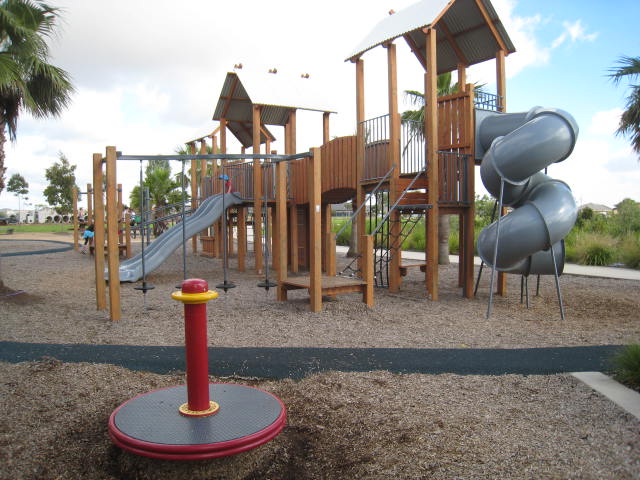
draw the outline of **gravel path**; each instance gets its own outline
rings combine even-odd
[[[135,372],[111,365],[68,364],[48,359],[17,364],[0,363],[0,405],[4,413],[0,422],[0,479],[245,478],[640,478],[640,422],[569,375],[527,376],[519,375],[481,376],[398,374],[381,371],[357,373],[331,372],[311,375],[299,381],[229,380],[259,386],[280,395],[289,410],[288,426],[278,438],[257,450],[223,460],[181,464],[153,461],[129,455],[112,446],[106,435],[106,420],[114,407],[131,397],[154,388],[182,383],[185,376]],[[415,271],[406,277],[400,294],[376,291],[376,307],[366,307],[354,293],[326,300],[323,313],[309,313],[306,292],[291,292],[291,302],[280,303],[255,286],[263,277],[235,271],[233,258],[230,278],[238,287],[209,304],[209,345],[219,347],[307,347],[506,348],[626,344],[640,341],[640,282],[572,276],[561,277],[567,320],[560,321],[553,279],[544,277],[540,297],[533,297],[529,310],[519,303],[519,279],[510,277],[508,296],[497,297],[491,321],[485,319],[488,277],[483,278],[477,299],[461,299],[455,266],[441,267],[441,300],[433,303],[425,299],[423,278]],[[26,292],[0,298],[0,340],[24,342],[142,345],[183,345],[182,307],[169,297],[182,277],[180,251],[148,278],[157,288],[147,294],[147,310],[133,285],[122,285],[123,321],[111,323],[106,312],[96,311],[93,289],[93,262],[89,257],[70,250],[56,254],[2,257],[1,274],[8,289]],[[219,261],[188,254],[189,275],[206,278],[212,286],[223,280]],[[38,242],[19,242],[34,237],[15,233],[11,242],[0,242],[1,252],[38,248]],[[50,235],[37,238],[70,241],[70,235]],[[42,241],[40,249],[52,246]]]

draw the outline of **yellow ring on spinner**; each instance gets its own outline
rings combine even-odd
[[[209,301],[218,297],[218,293],[210,290],[206,292],[196,293],[183,293],[180,291],[173,292],[171,295],[172,298],[185,304],[200,304],[205,303]]]
[[[207,410],[198,411],[190,410],[188,407],[188,402],[180,405],[179,409],[179,413],[185,416],[194,417],[200,417],[212,415],[218,412],[220,408],[219,404],[213,401],[209,401],[210,406]]]

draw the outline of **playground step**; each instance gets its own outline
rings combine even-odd
[[[425,176],[420,176],[411,186],[411,190],[427,189],[427,180]],[[413,176],[409,177],[400,177],[398,180],[398,188],[402,191],[406,190],[410,185],[413,180]]]
[[[422,205],[427,204],[427,194],[424,192],[406,192],[398,204],[399,208],[400,207],[411,205]]]

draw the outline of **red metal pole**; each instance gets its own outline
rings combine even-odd
[[[185,333],[187,380],[187,393],[188,401],[179,408],[181,414],[188,416],[206,416],[217,412],[220,406],[216,403],[209,400],[208,366],[207,325],[207,310],[206,305],[207,301],[217,297],[217,293],[208,290],[208,283],[202,279],[187,279],[182,284],[181,292],[174,292],[171,297],[184,303]]]

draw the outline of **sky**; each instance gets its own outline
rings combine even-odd
[[[19,119],[17,141],[6,145],[7,181],[14,172],[23,175],[29,184],[28,208],[47,203],[42,193],[47,184],[44,171],[63,153],[76,168],[77,183],[83,191],[92,180],[92,155],[112,145],[125,154],[170,154],[185,142],[210,133],[218,124],[211,120],[226,74],[239,62],[252,71],[265,72],[271,68],[290,78],[309,73],[314,86],[337,113],[331,116],[331,136],[355,134],[355,66],[344,60],[391,8],[399,11],[416,0],[363,0],[308,2],[297,0],[238,0],[231,2],[204,0],[169,1],[119,0],[51,0],[63,10],[59,33],[50,42],[51,62],[70,72],[76,89],[71,106],[57,119],[35,119],[24,113]],[[568,183],[578,204],[593,202],[612,206],[627,197],[640,201],[640,159],[631,149],[628,140],[614,134],[629,91],[626,81],[616,87],[607,76],[621,56],[640,56],[640,36],[635,29],[640,13],[640,2],[633,0],[606,2],[599,0],[492,0],[494,6],[517,50],[506,58],[508,112],[526,111],[535,106],[560,108],[573,114],[581,130],[572,156],[549,169],[549,174]],[[386,52],[380,46],[364,55],[366,118],[387,114]],[[423,70],[401,38],[397,42],[399,91],[423,89]],[[305,151],[322,143],[322,114],[311,112],[298,113],[298,151]],[[467,79],[496,92],[494,60],[469,68]],[[137,162],[118,162],[118,182],[123,184],[125,203],[140,174]],[[0,195],[0,208],[18,208],[18,198],[5,189]],[[282,127],[268,127],[278,140],[271,147],[284,153]],[[400,94],[400,110],[412,108]],[[239,153],[239,147],[230,144],[229,153]],[[480,181],[476,181],[478,194],[484,193]]]

